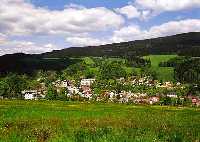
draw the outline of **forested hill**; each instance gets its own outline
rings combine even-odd
[[[55,58],[51,59],[47,58],[43,58],[42,56],[38,55],[29,55],[21,53],[15,53],[17,54],[13,54],[5,55],[0,57],[0,75],[2,74],[6,74],[10,72],[13,72],[21,74],[25,73],[30,74],[36,73],[35,72],[35,71],[40,70],[49,71],[47,70],[56,71],[60,71],[64,69],[68,66],[76,63],[81,61],[79,59],[61,58]]]
[[[139,55],[141,56],[151,54],[174,54],[190,56],[200,56],[200,32],[190,32],[192,33],[187,33],[175,35],[173,36],[163,37],[151,39],[142,40],[134,41],[119,43],[110,44],[98,46],[78,47],[69,48],[61,50],[51,52],[42,54],[43,56],[48,57],[60,57],[89,56],[130,56]]]
[[[66,49],[55,51],[38,55],[28,55],[20,53],[8,55],[0,56],[0,73],[7,73],[11,71],[22,73],[31,73],[36,70],[61,70],[65,68],[69,65],[74,63],[79,62],[78,59],[71,58],[69,57],[92,56],[97,56],[95,57],[102,56],[117,57],[138,56],[142,56],[150,54],[174,54],[190,56],[200,56],[200,33],[188,33],[171,36],[159,38],[136,41],[133,41],[121,43],[117,43],[99,46],[81,47],[68,48]]]

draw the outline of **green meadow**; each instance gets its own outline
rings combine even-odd
[[[165,62],[173,58],[177,57],[177,55],[151,55],[143,57],[145,59],[150,59],[151,61],[151,69],[157,73],[158,80],[169,81],[173,81],[174,79],[174,69],[171,67],[159,67],[159,63],[161,62]]]
[[[167,81],[174,81],[174,69],[171,67],[159,67],[159,63],[162,62],[164,62],[176,57],[178,56],[176,55],[151,55],[147,56],[144,56],[143,58],[148,60],[149,58],[151,62],[151,69],[156,72],[158,80]],[[140,75],[141,69],[139,68],[126,67],[124,66],[125,71],[130,74],[130,73],[134,72]],[[88,66],[89,66],[95,63],[94,62],[92,58],[88,57],[83,57],[85,58],[82,58]],[[111,61],[124,61],[124,59],[116,58],[109,58],[105,60],[108,62]],[[98,73],[98,67],[94,68],[90,67],[90,70],[95,73]]]
[[[173,58],[177,57],[177,55],[148,55],[150,56],[145,56],[142,58],[146,59],[150,59],[151,61],[151,65],[150,69],[155,72],[156,72],[158,80],[167,81],[174,81],[174,68],[170,67],[159,67],[159,63],[161,62],[165,62]],[[141,70],[140,68],[126,67],[124,66],[123,68],[125,69],[127,73],[135,72],[136,73],[139,75],[140,75]],[[83,57],[85,58],[82,58],[88,66],[89,66],[95,63],[94,62],[92,58],[88,57]],[[112,61],[124,61],[124,59],[116,58],[109,58],[105,60],[109,61],[107,62]],[[96,74],[98,72],[98,68],[94,68],[90,67],[90,70]]]
[[[30,141],[43,142],[47,141],[54,142],[125,142],[166,142],[164,141],[173,142],[200,142],[200,109],[198,108],[169,107],[153,106],[140,106],[119,104],[87,103],[54,101],[36,101],[2,100],[0,103],[0,141],[5,142],[23,142]]]

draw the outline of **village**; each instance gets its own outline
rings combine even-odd
[[[153,104],[162,105],[173,105],[177,104],[180,105],[184,105],[184,103],[190,104],[194,106],[200,106],[200,98],[192,95],[189,91],[186,95],[179,94],[174,90],[184,90],[186,87],[180,83],[166,82],[158,82],[160,81],[149,79],[151,78],[147,76],[139,78],[137,77],[132,77],[128,82],[123,78],[117,79],[116,81],[123,86],[124,85],[130,85],[134,88],[135,87],[145,86],[147,87],[154,88],[154,90],[167,90],[166,93],[160,92],[154,92],[150,94],[144,91],[136,91],[136,92],[129,90],[123,90],[119,91],[113,90],[104,90],[99,94],[95,94],[93,84],[95,84],[96,79],[92,78],[85,79],[81,79],[77,86],[74,80],[57,80],[51,83],[56,90],[56,93],[64,92],[65,97],[69,100],[84,101],[109,102],[116,103],[125,103],[140,104],[144,104],[155,105]],[[22,97],[26,100],[38,100],[47,98],[47,87],[45,87],[45,83],[40,83],[42,87],[37,90],[26,90],[22,91]]]

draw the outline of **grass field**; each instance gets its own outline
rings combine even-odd
[[[146,59],[150,59],[151,61],[151,66],[152,70],[153,70],[157,73],[158,77],[159,80],[168,81],[173,81],[174,79],[174,72],[173,68],[169,67],[159,67],[159,63],[162,62],[164,62],[176,57],[178,56],[176,55],[151,55],[143,57]]]
[[[177,55],[148,55],[150,56],[145,56],[142,58],[146,59],[150,59],[151,61],[151,69],[157,73],[158,80],[167,81],[174,81],[174,69],[170,67],[159,67],[159,63],[162,62],[167,61],[173,58],[177,57]],[[134,72],[140,75],[140,70],[142,69],[138,68],[126,67],[125,66],[123,67],[128,74],[130,74]],[[92,58],[88,57],[83,57],[85,58],[82,58],[88,66],[94,64],[94,62]],[[124,61],[124,59],[116,58],[109,58],[105,60],[108,62],[115,61]],[[96,75],[98,72],[98,68],[90,68],[92,72],[94,72]]]
[[[200,142],[200,109],[194,108],[181,108],[171,107],[149,106],[140,106],[117,104],[99,104],[77,103],[56,101],[52,102],[48,101],[11,101],[5,100],[0,102],[0,141],[5,142],[12,142],[35,141],[42,142],[46,141],[55,142],[117,142],[163,142],[167,141],[172,142],[179,142],[183,141],[188,142]]]

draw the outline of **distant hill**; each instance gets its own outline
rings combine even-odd
[[[78,47],[67,48],[65,49],[42,54],[42,56],[47,57],[64,57],[85,56],[133,56],[137,55],[138,56],[142,56],[152,54],[175,54],[189,56],[200,56],[200,32],[192,32],[190,33],[178,34],[178,35],[163,37],[151,39],[142,40],[134,41],[119,43],[110,44],[98,46]]]
[[[200,32],[194,32],[190,33],[179,34],[172,36],[156,38],[152,39],[134,41],[119,43],[110,44],[98,46],[78,47],[68,48],[61,50],[54,51],[37,55],[29,55],[21,53],[5,55],[0,57],[0,74],[5,73],[11,72],[24,73],[32,73],[36,70],[54,70],[58,71],[64,69],[69,65],[74,63],[79,62],[78,59],[71,59],[68,57],[75,57],[96,56],[96,57],[103,56],[114,57],[137,56],[143,56],[151,54],[174,54],[183,55],[187,56],[200,57]]]
[[[37,55],[29,55],[21,53],[16,53],[18,54],[13,54],[5,55],[0,57],[0,75],[10,73],[8,72],[12,72],[20,74],[24,74],[24,73],[28,74],[32,74],[37,70],[41,70],[50,71],[48,70],[55,71],[60,71],[64,69],[68,66],[75,63],[80,61],[79,59],[75,59],[63,58],[62,59],[58,58],[50,58],[52,59],[46,58],[41,57],[43,56]]]

